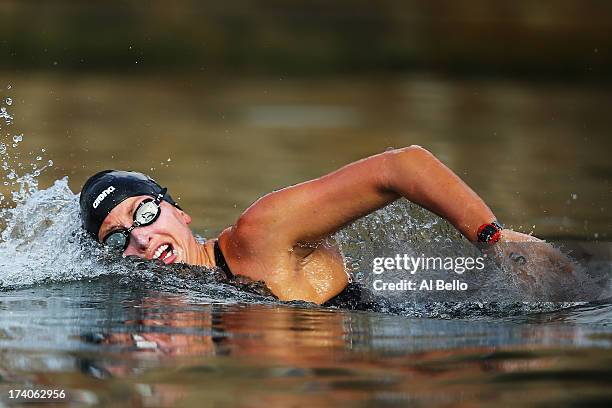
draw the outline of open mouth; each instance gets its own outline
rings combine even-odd
[[[173,262],[176,257],[177,252],[171,244],[161,244],[155,252],[152,259],[158,259],[167,264]]]

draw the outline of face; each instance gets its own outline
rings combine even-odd
[[[159,217],[152,224],[135,228],[131,231],[129,244],[123,253],[124,256],[132,255],[148,259],[159,259],[166,264],[175,263],[190,263],[194,265],[197,253],[198,244],[188,225],[191,221],[191,217],[183,211],[164,201],[160,203],[161,211]],[[149,196],[138,196],[128,198],[113,209],[105,219],[98,233],[100,243],[108,233],[118,228],[129,228],[133,223],[133,215],[139,205],[143,200],[152,198]]]

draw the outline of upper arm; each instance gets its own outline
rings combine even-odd
[[[332,234],[349,223],[397,199],[399,195],[389,187],[389,170],[397,154],[415,151],[415,146],[410,148],[386,152],[352,163],[324,176],[270,193],[259,199],[242,214],[237,225],[238,229],[243,228],[252,232],[256,230],[273,235],[272,239],[291,245],[308,242],[314,242]]]

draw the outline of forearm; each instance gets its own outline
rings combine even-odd
[[[481,198],[464,182],[454,173],[434,156],[426,150],[417,146],[412,146],[407,148],[391,151],[387,153],[389,157],[386,161],[386,188],[429,210],[446,219],[452,224],[467,238],[472,241],[477,241],[477,231],[478,227],[495,219],[494,215]]]

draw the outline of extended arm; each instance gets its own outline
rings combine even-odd
[[[220,237],[223,249],[229,253],[238,273],[266,283],[278,297],[284,300],[299,299],[322,303],[336,294],[346,285],[347,278],[343,268],[304,268],[304,264],[310,262],[307,256],[299,255],[302,244],[315,243],[335,232],[347,224],[393,201],[402,196],[448,220],[470,241],[477,242],[477,231],[480,226],[495,220],[494,215],[484,202],[455,174],[429,152],[417,145],[389,151],[350,164],[325,176],[271,193],[258,200],[243,213],[235,225],[227,229]],[[544,243],[537,246],[523,246],[524,259],[545,259],[562,266],[565,271],[571,271],[569,259],[549,245]],[[503,230],[500,243],[491,248],[497,252],[499,260],[507,259],[511,250],[517,252],[508,242],[542,242],[536,238],[509,230]]]
[[[495,217],[483,201],[456,175],[428,151],[418,146],[412,146],[389,151],[355,162],[325,176],[271,193],[261,198],[245,211],[237,225],[245,229],[264,228],[274,235],[274,240],[280,240],[289,245],[317,241],[333,233],[347,224],[393,201],[402,196],[448,220],[469,240],[476,241],[476,231],[480,225],[491,222]]]

